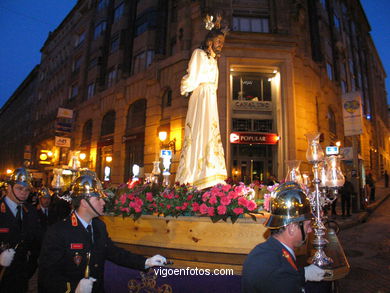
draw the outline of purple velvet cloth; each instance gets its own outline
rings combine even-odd
[[[171,286],[173,292],[200,293],[213,293],[211,292],[220,293],[234,293],[241,292],[241,276],[233,275],[233,276],[187,275],[176,275],[178,276],[171,275],[166,277],[158,276],[156,288],[163,284],[167,284]],[[135,279],[139,282],[141,282],[141,276],[139,271],[119,266],[107,261],[105,265],[105,272],[104,276],[105,280],[105,292],[109,293],[113,292],[118,293],[129,293],[128,284],[129,279]],[[169,268],[171,273],[174,268],[170,266]]]

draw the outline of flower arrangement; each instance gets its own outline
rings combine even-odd
[[[189,216],[197,215],[210,217],[214,223],[221,220],[226,221],[230,218],[233,223],[240,217],[245,214],[250,215],[255,221],[256,219],[253,214],[257,212],[259,208],[255,201],[255,197],[256,193],[253,187],[241,183],[237,185],[227,184],[219,184],[207,190],[198,191],[195,187],[188,185],[181,185],[177,184],[172,187],[165,188],[148,184],[141,184],[133,186],[123,185],[118,189],[110,209],[111,213],[125,217],[133,217],[134,220],[138,219],[142,214],[156,214],[159,216]],[[267,187],[262,186],[261,190]]]

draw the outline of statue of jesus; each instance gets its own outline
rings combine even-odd
[[[211,17],[207,16],[206,28],[211,28],[206,37],[202,47],[194,50],[188,65],[187,74],[182,78],[181,85],[181,95],[187,95],[191,94],[189,102],[185,125],[185,136],[180,158],[179,166],[177,170],[176,181],[182,184],[190,184],[200,189],[204,189],[215,185],[219,183],[224,183],[227,175],[224,153],[220,133],[216,91],[218,86],[218,68],[217,59],[220,55],[224,44],[225,34],[220,28],[220,16],[214,24]]]

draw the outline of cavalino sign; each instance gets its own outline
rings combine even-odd
[[[277,144],[279,137],[277,134],[271,133],[261,133],[255,132],[257,133],[243,132],[234,132],[230,134],[230,142],[234,144],[271,144],[269,145]]]

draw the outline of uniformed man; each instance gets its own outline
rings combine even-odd
[[[304,192],[299,185],[293,182],[287,182],[275,188],[274,192],[275,196],[271,198],[270,216],[264,224],[271,230],[271,236],[264,242],[256,246],[250,253],[246,259],[243,266],[242,281],[242,292],[249,293],[280,293],[284,292],[293,293],[304,292],[305,281],[322,281],[325,271],[313,264],[300,269],[297,264],[294,249],[304,244],[308,233],[312,232],[311,223],[312,215],[309,201]]]
[[[39,254],[41,239],[41,231],[36,210],[32,205],[26,202],[31,189],[31,178],[28,172],[25,168],[19,168],[14,171],[8,184],[6,196],[0,200],[0,240],[1,246],[0,263],[1,267],[0,276],[0,292],[26,292],[28,288],[28,280],[32,277],[37,267],[37,259]]]
[[[37,208],[38,218],[42,228],[43,232],[45,232],[46,231],[48,226],[52,224],[57,220],[53,210],[51,206],[52,196],[53,193],[46,187],[41,187],[38,192],[38,203]]]
[[[143,256],[137,255],[116,246],[108,236],[105,224],[98,217],[102,215],[105,202],[105,198],[100,181],[97,177],[89,174],[85,174],[78,177],[72,184],[71,191],[72,203],[74,210],[68,218],[49,227],[46,234],[42,247],[39,266],[39,282],[40,292],[74,292],[79,293],[104,292],[104,285],[103,281],[105,260],[109,260],[117,264],[135,269],[144,270],[148,267],[166,265],[166,259],[159,254],[147,259]]]

